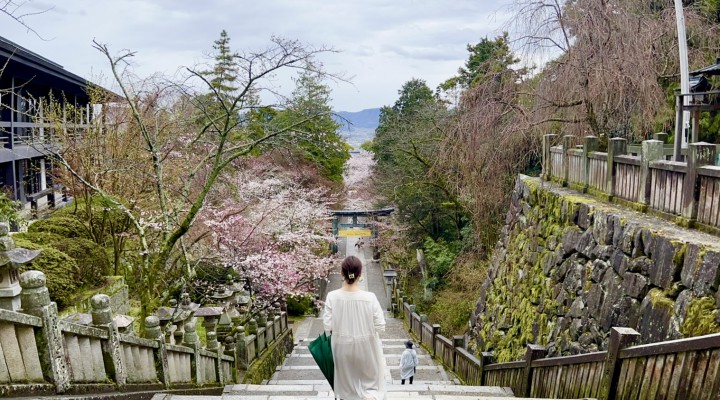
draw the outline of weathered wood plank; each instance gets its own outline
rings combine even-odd
[[[699,399],[705,389],[703,384],[705,379],[705,375],[707,371],[708,360],[710,359],[710,351],[708,350],[697,352],[696,359],[696,365],[689,379],[691,381],[690,398],[695,399]]]
[[[685,362],[681,371],[680,372],[680,380],[678,390],[677,399],[688,399],[691,387],[692,381],[692,374],[694,370],[697,357],[697,352],[687,352],[686,355]]]
[[[652,375],[654,371],[654,368],[657,357],[655,356],[651,356],[646,359],[646,365],[642,377],[641,381],[636,382],[638,386],[640,386],[638,393],[638,399],[647,399],[648,394],[651,383]]]
[[[710,224],[714,226],[720,226],[720,180],[716,179],[715,178],[714,183],[713,199],[714,199],[711,212],[711,219]]]
[[[656,399],[659,391],[660,386],[662,382],[662,378],[666,356],[664,355],[660,355],[656,357],[653,367],[652,375],[648,392],[647,393],[647,399]]]
[[[636,365],[634,373],[632,382],[634,382],[631,389],[629,399],[638,399],[640,393],[641,383],[644,375],[647,359],[648,358],[643,358],[645,357],[636,359]]]
[[[703,382],[704,389],[701,395],[701,400],[711,400],[714,394],[720,395],[717,391],[713,391],[718,381],[720,368],[720,348],[712,351],[708,362],[708,366],[705,377],[704,384]]]

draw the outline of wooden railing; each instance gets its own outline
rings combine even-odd
[[[542,346],[529,344],[523,361],[492,363],[492,353],[482,353],[478,358],[466,348],[465,337],[457,336],[451,339],[441,335],[439,326],[425,323],[421,331],[408,323],[409,332],[421,338],[421,344],[430,350],[435,359],[451,371],[465,384],[510,387],[516,396],[538,398],[596,398],[601,400],[708,399],[715,399],[720,391],[720,334],[628,347],[640,337],[637,332],[629,328],[612,328],[607,351],[565,357],[545,358],[546,352]],[[393,286],[393,309],[407,321],[427,319],[414,311],[414,307],[395,282]],[[435,327],[431,339],[427,326]]]
[[[563,136],[561,145],[555,145],[559,138],[555,135],[545,135],[543,145],[543,179],[552,180],[591,194],[601,194],[605,198],[615,201],[634,203],[639,210],[650,211],[686,226],[694,226],[720,235],[720,166],[715,166],[718,145],[704,143],[690,143],[685,158],[688,162],[667,161],[667,148],[661,140],[647,140],[639,147],[640,155],[629,155],[626,139],[610,138],[607,152],[598,152],[598,139],[592,136],[584,138],[584,144],[573,146],[576,138],[572,136]]]

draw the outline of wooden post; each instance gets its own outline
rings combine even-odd
[[[542,149],[543,153],[542,168],[542,173],[541,177],[546,180],[550,181],[553,175],[552,166],[552,157],[551,148],[556,141],[558,135],[554,134],[547,134],[543,136],[543,145]]]
[[[668,143],[668,134],[664,132],[653,133],[653,139],[661,141],[664,144]]]
[[[606,174],[608,194],[612,197],[615,195],[615,175],[616,173],[614,156],[625,155],[627,152],[627,140],[622,138],[611,138],[608,143],[607,162],[607,174]]]
[[[716,145],[704,142],[692,143],[688,145],[687,170],[684,180],[682,202],[683,200],[682,217],[686,218],[691,221],[696,220],[698,209],[700,182],[698,178],[698,168],[707,165],[714,165],[716,152]]]
[[[662,141],[658,140],[647,140],[642,142],[641,153],[640,186],[638,201],[646,206],[650,203],[651,185],[650,162],[664,159],[664,146]]]
[[[526,366],[525,366],[522,384],[522,391],[524,397],[531,397],[532,381],[532,362],[537,359],[544,358],[547,353],[546,349],[542,346],[533,344],[528,344],[525,357]]]
[[[683,129],[683,110],[682,112],[683,105],[682,100],[682,96],[676,94],[676,118],[674,140],[674,145],[673,160],[678,162],[683,160],[682,159],[681,151],[682,147],[682,139],[684,134]]]
[[[563,161],[562,184],[563,186],[567,186],[569,179],[569,151],[572,147],[571,144],[574,140],[575,136],[571,135],[563,136]]]
[[[465,346],[465,337],[463,336],[453,336],[452,339],[453,348],[452,355],[452,367],[453,371],[457,374],[458,373],[457,368],[457,349],[460,348],[464,348]]]
[[[484,370],[485,366],[492,364],[494,361],[494,357],[493,353],[489,352],[482,352],[480,355],[480,379],[479,386],[484,386],[485,384],[485,377]]]
[[[589,157],[590,153],[597,151],[599,147],[599,141],[597,137],[593,136],[588,136],[584,138],[583,155],[583,192],[587,192],[587,190],[590,184],[590,159]]]
[[[633,343],[639,338],[640,334],[633,329],[629,328],[618,327],[611,329],[610,337],[605,364],[598,397],[598,400],[615,400],[617,393],[617,389],[622,362],[619,358],[619,352]]]
[[[441,330],[441,326],[438,324],[433,324],[432,327],[432,340],[431,344],[432,350],[432,356],[435,357],[436,355],[436,351],[435,342],[437,335],[440,335]]]

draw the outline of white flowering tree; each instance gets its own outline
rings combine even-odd
[[[255,310],[262,309],[278,301],[284,301],[287,296],[308,295],[314,293],[317,280],[326,278],[334,260],[328,249],[332,237],[328,235],[329,204],[334,200],[324,188],[306,188],[300,185],[292,174],[275,171],[269,174],[253,168],[235,174],[233,185],[237,188],[236,196],[224,199],[215,206],[208,206],[199,217],[210,233],[211,248],[208,254],[217,263],[232,267],[245,280],[252,290]]]

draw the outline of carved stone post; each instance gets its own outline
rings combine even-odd
[[[145,335],[147,339],[152,339],[157,341],[159,346],[155,353],[155,367],[158,378],[160,379],[166,388],[170,388],[171,383],[170,380],[168,359],[166,346],[160,325],[160,319],[156,316],[149,316],[145,318],[146,324]]]
[[[641,159],[641,167],[640,171],[641,175],[640,179],[639,202],[646,205],[650,204],[651,186],[651,181],[650,166],[651,162],[664,159],[664,146],[662,141],[658,140],[647,140],[642,142]]]
[[[624,348],[629,346],[637,340],[640,336],[638,332],[630,328],[620,328],[611,328],[610,337],[604,369],[599,391],[598,400],[614,400],[616,397],[620,371],[622,362],[619,358],[619,352]]]
[[[611,138],[608,143],[607,160],[606,187],[610,197],[615,196],[615,180],[616,170],[614,157],[621,155],[625,155],[627,152],[627,140],[622,138]]]
[[[545,357],[546,353],[547,353],[545,348],[541,346],[533,344],[529,344],[526,350],[525,360],[526,364],[523,376],[522,391],[523,391],[522,395],[525,397],[531,397],[532,381],[532,362],[537,359]]]
[[[42,328],[36,335],[36,341],[44,375],[52,378],[57,393],[63,393],[70,387],[70,376],[65,356],[63,337],[58,325],[58,313],[56,303],[50,301],[49,293],[47,288],[45,276],[42,272],[33,270],[22,273],[19,278],[21,289],[21,302],[22,312],[42,318]]]
[[[198,337],[196,330],[196,321],[194,317],[190,321],[185,324],[184,329],[183,341],[182,343],[184,346],[192,348],[194,351],[191,364],[191,374],[193,382],[198,385],[202,385],[200,369],[200,349]]]
[[[684,179],[682,201],[683,205],[682,210],[682,217],[694,222],[697,217],[700,186],[700,181],[698,178],[698,168],[707,165],[713,165],[715,161],[716,149],[716,145],[703,142],[693,143],[688,145],[687,171]]]
[[[91,307],[92,325],[108,330],[109,337],[107,342],[103,347],[104,358],[111,361],[105,363],[106,370],[113,374],[117,385],[121,388],[125,386],[127,379],[127,371],[125,366],[123,365],[121,356],[122,350],[117,327],[113,319],[112,312],[110,306],[110,300],[109,296],[102,294],[97,294],[92,297],[90,301]]]

